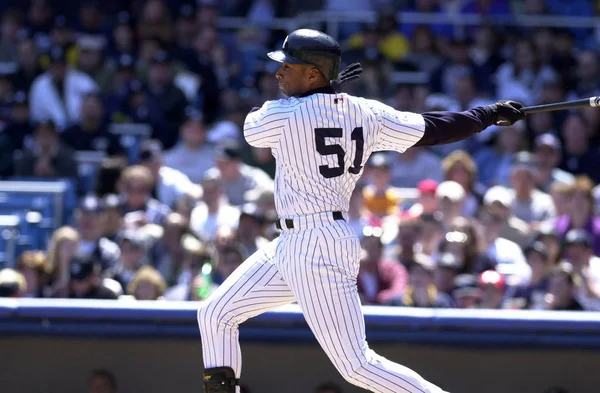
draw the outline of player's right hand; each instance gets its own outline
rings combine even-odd
[[[517,122],[517,121],[525,119],[526,114],[520,110],[525,106],[519,102],[513,101],[500,101],[490,106],[494,112],[494,116],[493,123],[498,126],[510,126]]]

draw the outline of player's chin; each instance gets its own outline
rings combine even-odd
[[[288,91],[284,86],[280,84],[279,87],[280,92],[286,97],[290,97],[291,96]]]

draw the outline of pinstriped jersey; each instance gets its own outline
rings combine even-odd
[[[275,191],[275,202],[278,215],[283,218],[292,216],[334,211],[347,212],[351,195],[369,157],[373,152],[389,150],[403,152],[420,140],[424,133],[425,125],[423,117],[418,114],[398,111],[377,101],[349,95],[344,93],[334,94],[317,93],[303,97],[295,97],[267,102],[259,109],[247,115],[244,126],[244,137],[251,146],[270,149],[276,160]]]

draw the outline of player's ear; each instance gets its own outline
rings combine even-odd
[[[310,69],[309,67],[308,74],[309,80],[310,82],[314,82],[317,81],[320,76],[321,73],[319,69],[315,67],[311,67]]]

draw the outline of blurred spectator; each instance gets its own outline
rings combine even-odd
[[[174,211],[180,214],[187,220],[189,220],[194,207],[201,201],[203,194],[202,186],[194,184],[187,189],[185,193],[180,199],[176,201]]]
[[[149,65],[147,83],[149,95],[158,102],[167,123],[167,129],[156,129],[153,137],[160,140],[166,148],[170,148],[175,145],[177,138],[177,130],[179,126],[185,118],[185,109],[188,104],[188,100],[182,91],[174,85],[172,60],[167,51],[159,50],[152,57]]]
[[[464,188],[458,183],[451,180],[447,180],[438,185],[435,195],[439,213],[440,211],[441,218],[445,227],[448,227],[455,218],[462,216],[466,195]]]
[[[564,140],[564,151],[560,168],[576,175],[587,175],[597,183],[600,182],[600,174],[597,170],[600,164],[600,153],[590,145],[590,138],[586,122],[580,113],[571,113],[563,124],[562,131],[562,136]]]
[[[10,268],[0,269],[0,298],[19,298],[23,296],[27,291],[27,285],[25,277],[19,272]]]
[[[379,14],[377,24],[366,26],[364,32],[358,33],[350,37],[348,43],[348,48],[351,50],[361,49],[366,51],[375,50],[379,51],[388,61],[396,62],[402,59],[408,54],[410,47],[410,42],[403,34],[398,31],[398,25],[395,14],[391,12],[383,12]],[[371,39],[370,35],[374,36]]]
[[[72,258],[77,252],[79,248],[80,237],[78,232],[74,228],[67,226],[60,227],[53,233],[48,246],[47,261],[49,273],[48,282],[48,288],[45,290],[44,297],[66,297],[68,288],[70,265]]]
[[[203,192],[202,202],[197,205],[191,213],[190,228],[197,236],[205,241],[211,241],[215,239],[218,231],[224,227],[232,229],[237,228],[239,219],[240,211],[226,200],[224,185],[220,173],[216,170],[211,170],[206,173],[202,182]]]
[[[120,156],[116,156],[114,157],[108,157],[103,160],[97,170],[95,181],[94,190],[95,194],[101,197],[104,197],[109,194],[118,194],[118,182],[122,173],[127,166],[127,161]]]
[[[575,178],[574,184],[570,186],[567,192],[567,197],[569,205],[568,213],[557,218],[555,224],[555,228],[559,237],[564,238],[569,231],[573,229],[583,229],[591,236],[594,254],[600,255],[600,220],[597,216],[595,210],[594,198],[592,193],[594,185],[590,179],[584,176],[580,176]]]
[[[78,56],[77,61],[77,68],[92,78],[103,92],[110,88],[114,83],[115,74],[109,67],[104,54],[106,42],[105,37],[91,36],[85,35],[79,37],[77,41]]]
[[[405,212],[402,214],[415,218],[424,215],[432,215],[437,209],[437,200],[435,196],[438,185],[437,182],[431,179],[424,179],[417,184],[418,197],[414,204]]]
[[[157,246],[156,256],[153,262],[154,267],[159,271],[166,281],[167,285],[171,286],[177,283],[179,273],[184,256],[184,250],[182,242],[182,238],[188,229],[188,221],[185,217],[178,213],[171,213],[166,219],[163,225],[164,230],[163,235]]]
[[[149,223],[161,225],[171,211],[169,207],[155,199],[150,195],[154,186],[154,179],[149,169],[141,165],[129,166],[124,170],[119,179],[119,187],[123,201],[123,212],[126,222],[130,219],[136,221],[137,224],[147,224]],[[133,218],[139,216],[139,221]],[[132,220],[131,224],[136,224]]]
[[[49,271],[46,256],[43,251],[25,251],[18,260],[17,265],[17,270],[24,276],[26,281],[27,291],[21,295],[23,297],[40,298],[44,296],[44,286],[46,285]]]
[[[478,287],[478,280],[476,276],[472,274],[461,274],[455,278],[454,285],[454,289],[452,293],[452,297],[456,303],[457,307],[465,309],[470,308],[476,308],[479,302],[480,296],[480,291]]]
[[[487,256],[496,263],[496,270],[505,275],[515,277],[521,283],[527,283],[531,275],[531,270],[529,266],[526,262],[521,249],[517,244],[507,239],[500,237],[504,221],[502,217],[486,209],[481,212],[479,219],[482,225],[483,243]]]
[[[435,155],[429,151],[421,147],[411,147],[401,154],[397,154],[397,159],[392,161],[391,179],[391,185],[395,187],[416,187],[420,180],[428,178],[438,182],[443,181],[443,176],[441,168],[441,160]]]
[[[420,226],[421,228],[418,241],[419,251],[429,256],[434,255],[437,251],[443,235],[443,223],[439,214],[435,213],[431,214],[427,213],[419,216]]]
[[[49,70],[36,78],[31,85],[30,95],[31,115],[34,120],[41,121],[51,119],[61,130],[80,121],[80,110],[84,97],[90,93],[98,91],[98,86],[89,76],[82,72],[71,68],[66,63],[64,51],[60,47],[55,47],[50,51],[51,64]]]
[[[535,233],[533,237],[532,241],[539,242],[543,243],[546,248],[548,253],[548,257],[551,265],[555,265],[559,262],[560,254],[561,254],[562,240],[558,235],[557,231],[556,231],[552,222],[544,223]]]
[[[383,245],[381,242],[382,228],[378,227],[372,227],[368,226],[363,229],[363,234],[361,242],[362,248],[362,256],[357,280],[358,290],[363,305],[371,305],[376,304],[383,305],[388,304],[393,300],[397,300],[401,298],[407,284],[408,275],[405,267],[396,261],[383,259]]]
[[[355,233],[360,238],[362,238],[364,227],[371,225],[379,224],[379,221],[372,220],[375,218],[365,207],[364,202],[364,185],[358,183],[352,192],[349,205],[348,216],[348,225],[351,226]]]
[[[473,44],[469,51],[470,58],[474,65],[484,72],[488,72],[490,75],[494,75],[498,67],[502,64],[503,60],[499,52],[499,40],[498,33],[493,25],[485,24],[478,29],[475,33]],[[486,93],[493,95],[495,91],[487,91]]]
[[[515,304],[524,309],[542,309],[548,282],[547,278],[551,270],[554,265],[547,248],[544,243],[537,241],[524,248],[524,254],[527,262],[531,268],[531,278],[529,283],[524,285],[520,285],[514,288],[511,292],[511,303]]]
[[[29,103],[27,93],[23,91],[18,91],[13,94],[9,118],[9,122],[3,130],[2,134],[7,136],[8,138],[7,142],[13,150],[21,150],[26,148],[31,148],[33,143],[33,128],[30,120]]]
[[[332,382],[326,382],[319,385],[315,388],[314,393],[343,393],[341,387],[336,384]]]
[[[546,294],[544,297],[545,302],[544,306],[545,309],[554,310],[567,310],[571,311],[576,310],[583,310],[582,305],[575,299],[575,277],[572,265],[567,262],[562,262],[551,269],[548,278],[548,285]]]
[[[442,162],[442,168],[444,172],[444,176],[446,180],[454,181],[461,185],[465,192],[465,196],[463,204],[462,216],[471,217],[475,215],[483,198],[483,187],[477,183],[477,166],[469,154],[461,150],[457,150],[444,158]]]
[[[588,289],[592,297],[597,298],[600,293],[600,258],[594,255],[592,240],[590,236],[585,230],[579,229],[572,229],[566,235],[565,240],[564,257],[572,266],[574,272],[580,276],[580,280],[579,284]]]
[[[162,146],[160,142],[156,140],[148,140],[143,142],[140,148],[140,160],[139,164],[147,167],[150,171],[153,177],[154,188],[152,193],[158,201],[172,208],[174,207],[176,201],[183,197],[187,189],[193,184],[187,176],[181,172],[177,170],[164,165]]]
[[[147,244],[140,231],[132,229],[127,229],[119,237],[119,241],[120,257],[117,263],[106,271],[105,276],[114,279],[120,284],[123,289],[127,288],[139,269],[144,265],[148,264],[147,255]]]
[[[238,227],[236,231],[235,239],[239,244],[245,248],[245,252],[249,255],[253,254],[268,243],[267,239],[263,237],[263,230],[267,219],[265,215],[260,211],[255,203],[246,203],[240,207],[240,214]]]
[[[478,304],[478,308],[489,309],[499,309],[503,308],[503,304],[506,288],[505,278],[498,272],[491,270],[487,270],[479,275],[478,281],[480,290],[480,299]]]
[[[369,184],[364,188],[363,192],[365,208],[378,217],[382,217],[396,213],[401,202],[401,197],[398,189],[390,186],[391,174],[390,175],[391,165],[388,156],[383,153],[378,153],[371,156],[367,165]]]
[[[0,20],[0,63],[13,63],[17,62],[17,43],[18,31],[23,27],[23,16],[17,9],[5,9]]]
[[[452,255],[460,262],[461,268],[458,273],[462,274],[469,273],[473,273],[477,274],[489,269],[493,269],[495,264],[490,258],[479,250],[478,238],[477,238],[472,224],[465,223],[461,223],[444,234],[439,246],[439,254],[444,254],[448,253]]]
[[[434,273],[434,284],[439,292],[449,295],[452,295],[455,288],[455,282],[460,272],[464,267],[464,261],[458,258],[453,253],[440,253],[436,259],[436,265]]]
[[[576,99],[573,97],[580,97],[593,96],[597,95],[600,89],[600,64],[597,51],[585,50],[579,52],[576,59],[577,63],[576,73],[577,77],[577,83],[570,95],[570,99]]]
[[[109,194],[104,197],[103,202],[105,209],[104,237],[114,242],[116,239],[124,224],[122,213],[122,202],[116,194]]]
[[[33,40],[29,37],[25,37],[18,42],[17,50],[18,58],[18,65],[19,67],[17,72],[14,76],[14,87],[17,89],[29,92],[34,80],[43,72],[43,70],[39,62],[38,51]]]
[[[161,0],[150,0],[144,4],[138,30],[138,34],[141,39],[148,38],[158,38],[163,44],[168,45],[170,44],[174,37],[174,32],[173,25],[170,13],[165,3]]]
[[[52,17],[54,12],[52,6],[48,0],[33,0],[30,5],[27,12],[27,18],[26,25],[32,36],[35,40],[36,45],[43,51],[45,51],[50,47],[51,43],[48,33],[51,26]]]
[[[572,206],[570,199],[570,195],[574,181],[570,184],[566,184],[557,182],[552,183],[549,190],[555,207],[557,217],[560,217],[564,215],[568,215]]]
[[[528,152],[519,152],[514,157],[511,168],[511,184],[514,190],[512,201],[512,211],[516,217],[526,222],[534,228],[542,222],[554,218],[556,214],[552,198],[547,194],[535,188],[536,180],[538,173],[538,167],[534,156]]]
[[[135,273],[127,287],[127,292],[137,300],[157,300],[162,298],[166,290],[166,285],[165,281],[159,272],[155,269],[149,266],[144,266],[135,272]]]
[[[411,63],[420,70],[430,74],[441,66],[442,58],[438,50],[436,38],[432,30],[437,26],[428,27],[430,26],[417,25],[414,29],[411,39],[411,50],[404,60]],[[407,25],[403,24],[403,30]]]
[[[116,22],[111,37],[112,39],[110,52],[113,59],[122,57],[120,55],[127,55],[134,58],[135,48],[135,38],[134,27],[132,17],[127,11],[120,11],[116,17]]]
[[[224,187],[225,194],[230,204],[236,206],[240,206],[248,201],[247,194],[249,192],[260,190],[272,190],[274,186],[273,180],[263,171],[257,168],[252,167],[242,162],[242,148],[240,143],[235,140],[228,140],[217,145],[214,151],[216,167]]]
[[[212,275],[214,267],[214,251],[208,245],[189,235],[185,235],[182,239],[182,247],[184,250],[184,255],[183,260],[178,262],[174,267],[177,267],[177,284],[169,289],[165,294],[165,298],[168,300],[186,301],[191,300],[202,300],[207,298],[215,288]]]
[[[70,265],[69,298],[96,299],[116,299],[117,297],[112,291],[102,285],[101,281],[101,266],[94,255],[83,256],[79,255],[75,255],[71,261]]]
[[[397,234],[395,241],[395,245],[397,245],[395,252],[396,255],[386,255],[383,257],[394,259],[407,267],[413,262],[419,252],[417,248],[417,241],[419,237],[421,229],[421,224],[419,220],[410,218],[403,218],[399,220]]]
[[[24,177],[67,178],[76,179],[78,174],[73,150],[61,143],[56,129],[56,125],[51,121],[38,122],[34,129],[33,138],[33,147],[20,151],[16,154],[15,175]]]
[[[541,63],[539,58],[537,57],[536,48],[532,42],[526,39],[521,39],[515,43],[514,53],[510,62],[506,62],[498,68],[496,76],[496,83],[497,87],[496,96],[506,99],[518,100],[526,105],[531,105],[539,101],[541,97],[541,92],[544,81],[557,77],[555,71],[549,66]]]
[[[451,298],[446,294],[438,291],[434,284],[434,277],[435,265],[430,258],[422,254],[415,255],[414,262],[408,266],[409,278],[409,283],[402,297],[402,306],[411,307],[449,308],[452,304]]]
[[[109,32],[105,27],[105,17],[103,9],[106,5],[101,4],[100,0],[84,0],[79,8],[79,23],[77,29],[79,34],[94,36],[104,38],[103,36]]]
[[[194,42],[198,28],[196,21],[196,13],[195,4],[186,2],[181,4],[178,10],[178,15],[175,21],[175,39],[177,47],[176,51],[179,58],[185,56],[186,52],[190,51],[194,44]]]
[[[117,393],[117,381],[115,375],[111,372],[105,369],[97,369],[92,371],[90,381],[89,393]]]
[[[105,120],[104,106],[99,96],[95,94],[89,94],[83,98],[81,108],[80,121],[76,124],[66,129],[61,135],[62,140],[72,148],[78,151],[98,151],[103,152],[110,156],[120,155],[125,156],[125,152],[119,141],[119,137],[109,131],[108,126]]]
[[[500,128],[490,140],[491,146],[487,147],[483,147],[475,153],[474,158],[477,165],[479,176],[479,181],[485,186],[502,185],[509,186],[510,182],[510,173],[511,165],[514,154],[523,149],[523,126],[521,122],[514,125]]]
[[[487,191],[484,197],[484,205],[486,209],[499,217],[501,217],[504,223],[500,236],[516,243],[522,247],[528,243],[530,238],[530,229],[528,224],[514,215],[512,208],[512,196],[509,190],[502,186],[494,186]]]
[[[217,285],[221,284],[246,260],[250,255],[243,245],[234,241],[218,248],[217,260],[213,261],[214,267],[212,278],[212,282]]]
[[[104,230],[103,225],[105,208],[100,199],[93,195],[83,197],[74,213],[77,229],[80,236],[79,247],[78,252],[87,256],[93,256],[97,262],[101,265],[102,271],[115,265],[120,257],[119,247],[116,244],[103,236]]]
[[[214,146],[207,142],[207,134],[206,125],[202,114],[193,108],[188,108],[186,112],[186,119],[181,123],[180,132],[180,139],[177,145],[165,152],[164,159],[164,165],[177,170],[183,173],[194,183],[200,183],[206,171],[215,165],[215,157]]]
[[[542,191],[549,193],[550,187],[553,183],[558,182],[565,184],[572,184],[575,176],[557,167],[560,163],[562,151],[559,139],[553,134],[547,133],[537,137],[535,140],[534,152],[537,165],[537,184]]]

